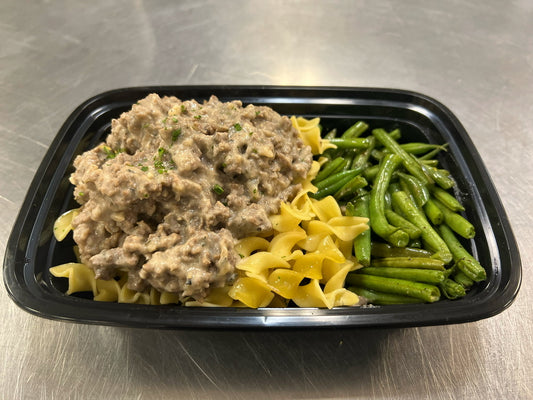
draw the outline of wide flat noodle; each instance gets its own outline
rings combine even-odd
[[[298,131],[303,141],[306,145],[310,146],[313,154],[314,155],[322,154],[326,150],[330,148],[336,148],[336,146],[332,144],[327,140],[321,138],[321,134],[319,124],[321,119],[317,118],[310,120],[300,117],[291,117],[291,121],[293,125]]]
[[[62,241],[68,234],[72,229],[72,221],[79,213],[79,208],[78,208],[67,211],[54,221],[53,231],[54,235],[57,241]]]
[[[79,292],[84,292],[91,291],[95,296],[98,294],[96,286],[96,279],[93,271],[83,264],[79,263],[68,263],[50,268],[50,271],[53,276],[58,277],[68,278],[68,289],[66,293],[68,295]]]
[[[352,241],[359,234],[368,229],[367,218],[343,216],[337,202],[331,196],[319,201],[300,194],[295,202],[282,204],[279,215],[270,218],[277,223],[274,234],[270,237],[261,239],[271,242],[267,251],[260,251],[243,258],[236,267],[241,276],[229,293],[233,299],[250,307],[264,307],[268,299],[274,300],[280,297],[291,300],[300,307],[320,307],[353,306],[359,304],[359,297],[344,288],[346,274],[356,268],[352,251]],[[303,279],[310,279],[309,283],[302,285]],[[251,238],[245,238],[243,242],[248,243]],[[310,210],[304,214],[300,210]],[[277,296],[268,296],[269,292]]]

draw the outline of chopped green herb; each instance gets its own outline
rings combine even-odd
[[[175,142],[181,134],[181,128],[180,128],[173,130],[171,133],[172,138],[172,142]]]
[[[144,123],[142,126],[142,128],[146,128],[150,126],[150,124],[148,123]]]
[[[172,121],[175,123],[179,122],[178,121],[178,118],[176,117],[172,117]]]
[[[79,192],[79,194],[78,192],[79,196],[84,196],[84,192]]]
[[[256,117],[260,115],[261,111],[256,111],[255,114]]]
[[[161,121],[163,125],[167,123],[166,122],[168,118],[169,117],[166,117]]]
[[[249,132],[249,135],[252,136],[254,132]]]
[[[224,193],[224,190],[219,184],[215,184],[212,189],[216,194],[221,195]]]
[[[181,107],[181,112],[184,113],[186,112],[186,108],[185,105],[182,104]]]
[[[114,150],[107,146],[103,146],[103,150],[105,153],[108,159],[112,159],[116,157],[116,152]]]
[[[258,153],[258,150],[255,148],[253,148],[252,151],[254,153]]]
[[[221,166],[223,169],[227,167],[227,164],[226,163],[222,163]]]
[[[199,120],[200,119],[203,117],[201,115],[197,115],[195,116],[194,117],[194,118]]]
[[[245,258],[245,256],[243,254],[239,253],[240,258]]]
[[[154,168],[161,174],[168,171],[166,170],[168,169],[175,169],[176,165],[172,159],[168,159],[170,158],[164,156],[169,153],[166,149],[162,147],[158,149],[158,153],[154,158]]]
[[[148,192],[147,194],[146,192],[144,195],[144,198],[148,198],[149,196]]]
[[[148,171],[149,168],[146,166],[141,166],[141,170],[144,172]]]
[[[234,129],[237,131],[241,131],[242,129],[241,125],[238,123],[237,123],[233,125]]]

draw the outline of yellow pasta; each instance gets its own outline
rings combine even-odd
[[[66,293],[68,295],[73,293],[91,291],[96,297],[97,293],[96,282],[94,272],[83,264],[79,263],[68,263],[50,268],[50,272],[57,277],[68,278],[68,289]]]
[[[98,293],[94,296],[94,300],[98,301],[111,302],[115,302],[119,301],[119,295],[121,291],[121,287],[119,283],[115,279],[107,280],[99,280],[96,280],[97,292]]]
[[[263,271],[273,268],[290,268],[289,263],[281,258],[281,257],[266,251],[264,252],[258,252],[244,258],[239,264],[239,268],[240,270],[256,274],[259,274]]]
[[[67,295],[80,292],[92,292],[94,301],[144,304],[176,304],[180,302],[175,294],[165,292],[161,293],[156,290],[151,288],[144,292],[137,292],[129,289],[126,284],[127,276],[125,273],[119,280],[112,279],[110,280],[96,279],[93,271],[85,265],[81,263],[68,263],[50,268],[51,274],[56,277],[68,278],[68,286]]]
[[[292,254],[292,250],[296,244],[298,242],[306,237],[306,233],[303,229],[299,228],[293,231],[281,233],[275,236],[270,243],[268,250],[270,253],[274,254],[283,258],[287,257]]]
[[[308,192],[314,193],[319,189],[313,185],[312,181],[318,173],[321,167],[320,161],[313,161],[310,169],[306,178],[302,183],[302,190],[299,196],[296,196],[292,203],[298,202],[299,197],[306,196]],[[327,158],[323,157],[324,162],[327,161]]]
[[[259,237],[251,237],[240,240],[235,247],[235,249],[241,257],[248,256],[252,254],[253,252],[261,250],[262,251],[266,251],[270,245],[269,241],[263,238]]]
[[[72,221],[75,216],[79,214],[79,209],[73,209],[68,211],[63,214],[54,222],[53,231],[55,237],[57,241],[62,241],[68,234],[72,229]]]
[[[351,306],[359,304],[359,297],[355,293],[348,290],[344,288],[340,289],[335,290],[337,291],[327,293],[325,294],[328,304],[333,304],[337,307],[346,306]]]
[[[244,258],[238,263],[237,268],[244,278],[238,280],[238,290],[230,290],[229,295],[250,307],[266,303],[268,290],[295,303],[300,307],[320,307],[353,306],[359,304],[359,296],[343,288],[347,273],[356,268],[352,251],[351,242],[359,234],[369,228],[365,218],[343,216],[335,200],[331,197],[318,201],[305,196],[299,196],[297,204],[284,204],[279,215],[273,217],[278,223],[278,227],[293,227],[290,231],[281,230],[276,232],[269,238],[262,238],[271,241],[267,251],[261,251]],[[313,210],[311,212],[299,213],[299,209]],[[309,283],[301,285],[304,279],[310,279]],[[250,290],[258,293],[246,293]],[[249,237],[242,241],[250,241]]]
[[[314,155],[322,154],[326,149],[331,148],[336,148],[336,146],[332,144],[328,141],[321,138],[319,125],[320,119],[316,118],[310,120],[300,117],[296,117],[292,116],[291,119],[293,126],[297,129],[301,136],[304,143],[312,148],[310,149]]]
[[[300,273],[294,270],[286,269],[279,269],[272,271],[268,279],[268,283],[274,292],[286,299],[291,299],[296,295],[300,282],[303,280],[304,276]]]
[[[240,277],[233,285],[229,291],[230,297],[243,303],[248,307],[252,308],[267,307],[274,297],[274,293],[271,291],[271,287],[265,282],[251,277]]]
[[[319,284],[318,279],[314,279],[306,285],[300,286],[297,293],[293,299],[292,299],[297,306],[309,308],[309,307],[326,308],[331,308],[327,299]]]
[[[364,226],[366,219],[359,217],[334,217],[326,223],[322,221],[310,221],[307,228],[310,235],[312,235],[316,233],[327,232],[335,236],[343,241],[351,241],[357,236],[365,230]]]
[[[342,213],[338,204],[336,200],[332,196],[328,196],[320,200],[315,200],[310,203],[311,207],[316,215],[320,221],[327,222],[331,219],[337,217],[341,217]]]
[[[324,254],[314,252],[312,253],[308,253],[303,255],[294,262],[293,269],[294,271],[298,272],[307,278],[314,279],[322,279],[322,265],[325,258]]]

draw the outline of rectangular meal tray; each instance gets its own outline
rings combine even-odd
[[[9,295],[23,309],[41,317],[82,323],[151,328],[282,328],[423,326],[470,322],[490,317],[505,310],[515,298],[521,284],[521,262],[515,239],[498,195],[478,153],[462,125],[447,108],[432,98],[410,91],[368,88],[240,86],[160,86],[117,89],[97,95],[81,104],[67,119],[49,148],[32,182],[8,241],[4,262],[4,279]],[[66,295],[66,279],[52,277],[48,268],[73,260],[72,241],[57,243],[52,233],[53,221],[64,212],[76,206],[72,197],[73,188],[68,180],[75,156],[91,148],[104,139],[110,130],[111,120],[131,108],[132,104],[151,93],[176,96],[183,100],[194,99],[201,101],[213,94],[223,101],[239,99],[245,104],[266,105],[282,114],[321,118],[323,127],[346,128],[358,120],[364,120],[373,127],[400,128],[405,141],[428,141],[432,143],[449,143],[449,152],[439,157],[443,167],[449,170],[457,181],[456,193],[466,207],[466,216],[476,227],[476,237],[466,245],[487,270],[487,280],[474,286],[465,297],[454,301],[444,300],[431,304],[400,305],[376,307],[341,307],[332,309],[300,308],[272,308],[254,309],[232,308],[193,308],[174,305],[156,306],[97,302],[86,298]]]

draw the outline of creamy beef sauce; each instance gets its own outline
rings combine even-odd
[[[111,279],[120,271],[128,271],[128,287],[140,291],[150,286],[160,290],[179,294],[181,299],[192,298],[202,301],[212,288],[230,284],[236,278],[235,267],[239,257],[233,247],[238,238],[272,230],[268,215],[278,212],[281,201],[290,200],[302,186],[298,182],[305,177],[311,165],[312,157],[310,148],[304,145],[289,119],[267,107],[250,105],[243,107],[241,101],[221,102],[214,96],[202,104],[193,100],[187,101],[150,94],[112,122],[111,132],[105,142],[77,157],[74,163],[75,170],[70,179],[75,186],[74,197],[81,205],[80,213],[73,221],[74,239],[79,247],[82,262],[94,270],[97,278]]]

